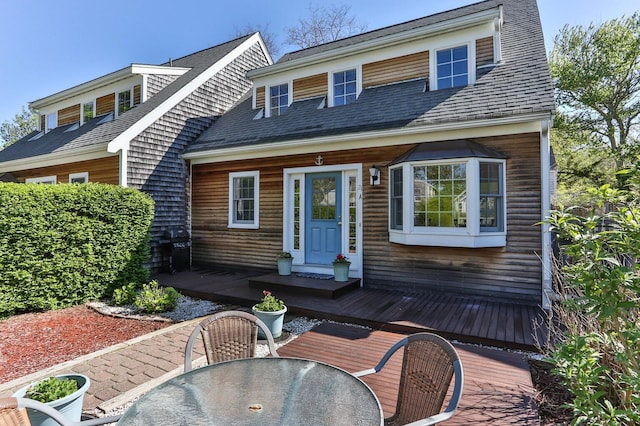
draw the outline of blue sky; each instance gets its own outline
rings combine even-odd
[[[296,24],[298,18],[308,16],[308,4],[332,4],[321,0],[314,1],[274,0],[243,3],[224,0],[183,0],[179,2],[163,0],[111,0],[107,2],[93,2],[70,0],[54,2],[38,0],[7,0],[2,7],[2,23],[0,29],[0,123],[10,119],[30,102],[135,63],[158,64],[223,42],[235,37],[237,31],[249,24],[266,25],[282,44],[286,36],[286,29]],[[565,24],[586,26],[592,22],[597,23],[631,14],[640,8],[628,0],[538,0],[547,50],[552,46],[553,38]],[[371,30],[473,3],[474,0],[338,0],[334,2],[350,5],[352,13]],[[296,48],[282,46],[282,53]]]

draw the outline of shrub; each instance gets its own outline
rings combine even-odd
[[[554,304],[550,328],[553,334],[548,343],[548,358],[555,366],[555,371],[575,397],[571,404],[574,414],[574,424],[602,424],[615,425],[640,424],[640,358],[640,331],[637,326],[640,320],[640,271],[638,261],[640,254],[640,170],[624,171],[628,185],[626,189],[613,189],[607,185],[591,191],[598,201],[598,208],[606,213],[585,216],[575,215],[570,208],[553,211],[548,221],[551,227],[566,244],[562,247],[563,260],[558,263],[555,286],[560,298]]]
[[[136,289],[137,287],[136,283],[132,282],[114,290],[112,298],[115,305],[118,306],[126,305],[134,303],[137,295]]]
[[[53,377],[49,377],[38,382],[28,388],[25,394],[25,397],[45,403],[57,400],[67,396],[78,390],[78,386],[77,381],[67,377],[63,378]]]
[[[160,287],[157,281],[154,280],[147,284],[144,284],[142,290],[137,296],[135,302],[136,307],[148,313],[155,313],[171,311],[176,308],[180,295],[173,287]]]
[[[153,217],[153,200],[147,195],[134,189],[102,184],[56,185],[0,183],[0,298],[0,317],[22,312],[56,309],[111,295],[114,289],[130,282],[144,283],[148,280],[149,272],[145,265],[149,257],[149,233]]]

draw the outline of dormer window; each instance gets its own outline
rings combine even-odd
[[[437,89],[442,89],[465,86],[469,84],[469,63],[468,46],[464,45],[451,48],[444,49],[436,51],[436,57]]]
[[[289,89],[287,83],[279,85],[270,87],[270,116],[277,116],[283,114],[287,110],[289,103]]]
[[[48,131],[53,129],[57,127],[57,113],[46,114],[46,130]]]
[[[83,117],[83,123],[85,123],[94,117],[94,105],[95,105],[94,101],[90,101],[90,102],[85,103],[84,102],[82,111]]]
[[[357,99],[357,73],[356,69],[342,71],[333,73],[333,106],[337,106],[349,104]]]
[[[130,109],[131,109],[131,90],[127,90],[118,93],[118,115],[120,115]]]

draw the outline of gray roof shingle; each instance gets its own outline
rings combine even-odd
[[[0,162],[16,160],[108,143],[125,131],[176,93],[204,71],[246,40],[250,35],[239,38],[171,61],[175,67],[192,68],[145,102],[126,112],[114,120],[98,125],[99,119],[94,119],[80,127],[76,131],[64,132],[71,126],[62,126],[52,130],[36,140],[28,141],[34,134],[29,135],[0,151]],[[161,65],[169,66],[169,62]]]
[[[257,111],[252,109],[249,96],[240,100],[235,107],[222,116],[192,144],[186,149],[187,153],[256,144],[388,129],[411,128],[428,125],[500,118],[535,113],[551,113],[554,109],[553,95],[540,21],[535,0],[490,0],[446,12],[285,55],[278,63],[378,37],[496,7],[504,4],[504,21],[502,37],[503,62],[478,76],[475,85],[444,90],[425,92],[425,80],[416,80],[365,89],[356,101],[348,105],[338,107],[318,109],[322,98],[294,102],[283,115],[254,120]]]

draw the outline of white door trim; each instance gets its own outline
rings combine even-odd
[[[343,196],[342,217],[347,219],[342,228],[342,253],[351,260],[350,276],[362,278],[363,274],[362,261],[362,209],[363,205],[362,186],[362,163],[290,168],[283,169],[283,250],[291,252],[294,257],[293,266],[293,271],[314,273],[333,274],[332,265],[306,265],[305,260],[304,222],[305,218],[304,196],[305,198],[304,178],[307,173],[335,172],[339,171],[343,172]],[[351,178],[355,178],[355,199],[356,215],[355,219],[356,233],[355,251],[350,252],[349,247],[349,183]],[[299,199],[298,212],[294,211],[295,191],[295,180],[299,180]],[[300,222],[297,236],[298,240],[297,246],[294,242],[295,234],[294,228],[296,217]]]

